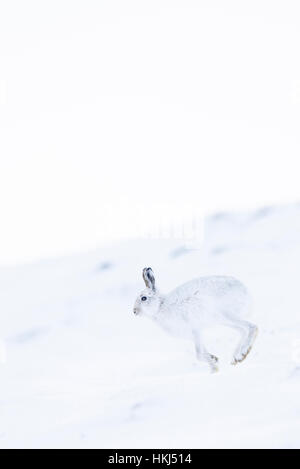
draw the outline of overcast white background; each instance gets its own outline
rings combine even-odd
[[[135,235],[142,226],[146,230],[171,213],[178,220],[192,212],[200,215],[217,210],[237,210],[268,204],[299,201],[300,109],[300,5],[298,1],[254,0],[250,1],[136,0],[62,0],[42,1],[0,0],[0,264],[19,263],[93,248],[108,240]]]

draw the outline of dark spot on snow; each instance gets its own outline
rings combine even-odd
[[[170,255],[170,257],[175,258],[177,258],[181,256],[185,255],[190,251],[185,247],[187,246],[181,246],[171,252]]]
[[[289,377],[290,378],[295,379],[293,378],[297,379],[300,379],[300,366],[297,366],[292,372]]]
[[[218,221],[223,220],[227,218],[228,218],[228,213],[224,212],[220,212],[215,214],[210,217],[212,221]]]
[[[129,411],[128,420],[130,421],[139,419],[139,411],[144,407],[144,403],[142,402],[137,402],[130,407]]]
[[[268,216],[274,211],[274,207],[267,206],[260,209],[253,214],[253,220],[260,219],[264,218]]]
[[[107,261],[100,263],[97,267],[96,271],[99,272],[103,272],[109,270],[113,267],[113,264],[110,262]]]
[[[141,408],[143,404],[141,402],[137,402],[139,403],[135,403],[132,407],[131,410],[134,411],[135,411]]]
[[[45,335],[49,332],[48,328],[34,328],[25,332],[13,337],[10,341],[14,343],[21,344],[23,344],[36,340]]]
[[[219,246],[215,247],[215,248],[211,250],[211,254],[214,255],[220,255],[224,253],[229,251],[230,250],[228,246]]]

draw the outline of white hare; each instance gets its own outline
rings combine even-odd
[[[233,356],[232,364],[235,365],[245,359],[253,346],[258,330],[257,326],[241,318],[249,310],[250,302],[249,294],[243,284],[234,278],[222,276],[201,277],[184,284],[180,286],[167,295],[160,294],[156,287],[154,275],[151,268],[146,268],[142,270],[146,287],[137,298],[134,307],[134,314],[148,317],[156,322],[165,330],[173,335],[191,338],[195,343],[197,358],[207,362],[213,372],[218,371],[218,358],[208,352],[203,344],[202,335],[204,327],[215,325],[224,325],[238,330],[241,335],[241,340]]]

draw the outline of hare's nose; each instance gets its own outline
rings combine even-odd
[[[134,310],[134,314],[137,315],[138,314],[138,310],[135,308]]]

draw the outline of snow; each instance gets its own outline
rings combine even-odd
[[[206,222],[206,237],[203,245],[176,240],[133,240],[111,245],[90,253],[23,266],[0,269],[0,335],[5,345],[7,358],[0,365],[1,386],[0,403],[0,448],[7,448],[241,448],[300,448],[300,324],[299,319],[300,205],[276,207],[245,214],[221,214],[210,217]],[[200,275],[234,275],[247,285],[254,299],[252,321],[258,324],[260,332],[253,350],[245,362],[235,368],[229,364],[238,336],[230,329],[217,328],[207,332],[207,348],[220,357],[220,373],[211,376],[206,365],[197,363],[192,343],[168,336],[153,323],[134,316],[132,309],[137,294],[144,288],[141,273],[144,266],[151,266],[155,272],[159,289],[167,292],[182,283]]]

